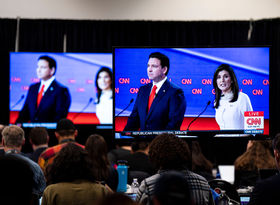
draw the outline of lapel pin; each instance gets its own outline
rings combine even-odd
[[[50,91],[53,91],[55,89],[52,87],[50,87]]]

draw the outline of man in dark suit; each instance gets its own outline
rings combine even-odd
[[[154,82],[145,85],[140,87],[132,112],[128,119],[127,123],[123,131],[135,131],[140,129],[141,131],[148,130],[180,130],[180,127],[183,121],[184,115],[186,108],[186,103],[184,95],[183,90],[178,87],[167,80],[167,76],[169,69],[170,64],[167,56],[159,52],[150,53],[147,69],[148,78]]]
[[[26,100],[17,120],[16,123],[29,122],[56,122],[63,118],[67,116],[71,101],[70,94],[68,88],[57,82],[55,78],[56,66],[56,61],[52,58],[48,56],[40,56],[38,60],[37,75],[40,80],[39,83],[32,84],[29,88]]]
[[[267,205],[265,204],[273,205],[280,204],[279,194],[280,192],[280,174],[278,174],[258,182],[257,183],[251,195],[251,199],[250,200],[249,205]],[[280,170],[280,133],[278,133],[273,140],[273,150],[277,169]]]

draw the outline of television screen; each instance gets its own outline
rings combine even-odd
[[[219,136],[225,133],[229,134],[252,135],[258,134],[269,135],[269,47],[235,47],[181,48],[134,48],[116,47],[113,52],[115,81],[114,122],[114,127],[117,139],[132,135],[154,135],[167,131],[179,135],[186,136],[206,132],[212,132]],[[164,81],[162,86],[153,99],[150,112],[147,110],[149,96],[153,85]],[[176,94],[169,94],[169,90],[164,86],[166,80]],[[169,59],[170,66],[166,66],[165,58],[156,56],[161,54]],[[164,77],[167,71],[166,67],[170,67],[165,81]],[[184,110],[183,100],[187,104]],[[158,116],[153,119],[153,114]],[[156,80],[155,75],[160,76]],[[160,66],[161,70],[156,70]]]
[[[112,127],[113,122],[113,98],[112,89],[113,85],[112,74],[112,53],[45,53],[23,52],[10,52],[10,124],[21,123],[27,127],[35,125],[50,126],[56,126],[56,122],[60,119],[66,117],[77,124],[86,124],[107,125]],[[96,87],[96,74],[99,73],[98,76],[97,87]]]

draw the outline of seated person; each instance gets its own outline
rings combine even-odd
[[[89,136],[86,142],[85,147],[85,148],[88,152],[91,159],[93,163],[93,171],[97,180],[106,183],[111,189],[115,191],[117,190],[118,182],[118,173],[110,163],[107,157],[107,146],[106,142],[102,136],[97,134],[94,134]]]
[[[42,204],[54,204],[59,205],[74,204],[93,205],[97,205],[109,191],[105,186],[97,182],[92,172],[92,168],[91,161],[89,157],[87,152],[79,146],[73,143],[69,143],[62,148],[55,158],[52,164],[49,169],[46,169],[46,177],[48,185],[43,194]]]
[[[33,182],[32,184],[34,174],[28,163],[15,155],[9,154],[8,155],[0,156],[0,167],[1,167],[0,171],[1,181],[0,192],[1,204],[9,204],[36,205],[35,201],[37,197],[33,193],[32,188],[33,190]]]
[[[187,180],[181,172],[171,171],[167,172],[166,172],[160,176],[157,180],[155,184],[155,187],[153,201],[154,205],[165,205],[186,204],[192,204],[190,194],[189,185]]]
[[[142,175],[147,177],[156,173],[156,171],[154,167],[151,163],[149,159],[148,153],[149,151],[149,143],[150,142],[137,140],[132,143],[132,153],[128,154],[122,158],[128,162],[128,165],[129,177],[131,173],[132,175],[128,181],[129,185],[131,183],[133,178],[138,178],[139,183],[143,180],[139,179],[141,178],[141,173],[142,173],[144,174]],[[133,173],[135,173],[136,174],[134,177]],[[139,176],[136,175],[139,173]]]
[[[182,139],[172,134],[163,134],[159,135],[154,139],[153,139],[150,145],[149,156],[151,161],[158,170],[157,174],[151,176],[142,181],[140,185],[136,200],[137,201],[143,204],[147,204],[151,203],[152,198],[154,195],[154,189],[156,180],[164,173],[171,170],[177,171],[182,173],[185,177],[189,183],[189,187],[191,199],[194,205],[210,204],[214,204],[212,193],[209,184],[205,178],[188,170],[189,165],[190,167],[191,160],[190,151],[187,143]]]
[[[274,169],[276,168],[273,156],[272,156],[270,148],[271,146],[271,141],[263,140],[259,140],[251,141],[252,140],[248,141],[247,148],[245,152],[235,160],[234,164],[235,168],[235,186],[238,188],[244,186],[254,186],[259,178],[259,169]]]
[[[32,146],[33,151],[32,153],[28,153],[27,156],[35,162],[37,163],[38,161],[38,159],[41,153],[47,149],[48,147],[49,136],[47,131],[46,128],[42,127],[36,127],[32,128],[29,134],[29,141]]]

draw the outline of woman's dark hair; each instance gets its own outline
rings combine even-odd
[[[193,140],[191,149],[192,151],[192,171],[196,172],[197,171],[205,171],[211,173],[212,173],[213,164],[203,155],[200,145],[198,141],[194,141]]]
[[[151,161],[157,169],[167,169],[178,170],[185,169],[189,167],[191,162],[190,152],[188,144],[185,141],[173,134],[169,134],[165,133],[165,134],[158,135],[155,139],[153,139],[150,145],[149,152],[149,157]]]
[[[103,137],[97,134],[93,134],[88,137],[87,142],[86,140],[85,148],[88,152],[90,158],[91,158],[93,169],[94,174],[97,180],[102,181],[106,180],[108,178],[110,165],[109,161],[107,157],[107,145]]]
[[[102,91],[99,87],[98,84],[98,78],[100,73],[103,72],[107,72],[109,74],[111,81],[113,81],[113,75],[111,69],[107,67],[101,67],[97,73],[96,76],[95,80],[95,84],[97,91],[97,99],[96,104],[99,104],[100,100],[100,98]],[[113,88],[113,82],[112,82],[110,87],[111,87],[112,90]]]
[[[215,103],[214,107],[217,108],[219,107],[221,95],[221,91],[218,87],[217,83],[217,79],[219,72],[224,70],[228,72],[231,78],[232,82],[231,89],[233,93],[233,99],[229,102],[233,102],[237,101],[239,92],[239,87],[236,76],[233,70],[230,65],[226,64],[221,64],[216,70],[214,74],[213,80],[213,84],[215,91]]]
[[[46,170],[46,178],[48,184],[52,184],[62,182],[72,182],[76,180],[86,180],[94,182],[95,178],[92,172],[92,164],[90,159],[86,150],[79,146],[69,141],[66,146],[61,149],[55,158],[53,162]]]
[[[276,167],[273,155],[272,156],[271,149],[272,145],[270,140],[254,140],[252,146],[246,150],[243,154],[236,159],[234,163],[236,171],[237,170],[243,170],[252,171],[262,169],[275,169]]]

